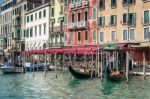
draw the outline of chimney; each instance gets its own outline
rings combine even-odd
[[[35,7],[35,3],[33,3],[33,10]]]
[[[42,0],[42,4],[45,4],[45,0]]]

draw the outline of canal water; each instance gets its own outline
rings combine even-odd
[[[90,80],[91,79],[85,80],[77,80],[70,76],[69,72],[57,72],[57,79],[56,77],[56,73],[54,72],[48,72],[47,76],[45,78],[43,72],[36,72],[34,78],[32,73],[18,74],[9,74],[5,75],[0,72],[0,99],[150,99],[150,77],[148,77],[145,81],[141,76],[137,76],[130,78],[129,84],[126,84],[126,82],[115,83],[104,80],[102,83],[100,79],[96,79]]]

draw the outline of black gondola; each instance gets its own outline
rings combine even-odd
[[[113,82],[121,81],[122,80],[125,78],[124,74],[122,73],[116,75],[112,75],[112,73],[108,67],[107,69],[107,79]]]
[[[74,77],[78,79],[86,79],[91,78],[91,73],[87,73],[76,70],[73,69],[72,66],[69,66],[69,70]],[[92,77],[96,77],[96,73],[94,71],[92,74]]]

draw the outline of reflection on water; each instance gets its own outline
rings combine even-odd
[[[112,93],[113,89],[116,85],[117,83],[116,82],[112,82],[105,80],[104,80],[103,84],[102,82],[103,90],[102,91],[104,95],[110,95]]]
[[[4,75],[0,72],[0,99],[149,99],[150,95],[150,78],[147,77],[147,80],[144,81],[141,77],[134,77],[130,78],[130,84],[126,84],[125,82],[121,82],[117,83],[104,80],[102,83],[100,79],[95,79],[91,80],[89,79],[83,80],[73,79],[75,78],[70,79],[70,75],[69,72],[57,72],[58,78],[55,77],[57,73],[53,72],[49,72],[45,78],[43,72],[37,72],[33,78],[32,73],[21,74],[9,75]]]
[[[70,81],[69,82],[68,86],[70,86],[72,88],[79,87],[81,83],[81,80],[78,79],[74,79]]]

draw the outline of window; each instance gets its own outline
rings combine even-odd
[[[141,0],[145,3],[146,2],[150,2],[149,0]]]
[[[93,30],[92,37],[94,43],[96,40],[96,30]]]
[[[39,13],[39,20],[41,17],[41,10]]]
[[[123,15],[123,24],[127,24],[128,22],[128,14],[126,13],[124,14]]]
[[[72,4],[75,4],[75,0],[72,0]]]
[[[123,30],[123,40],[128,40],[128,35],[127,30]]]
[[[29,28],[27,28],[27,33],[26,37],[29,37]]]
[[[135,29],[130,29],[130,40],[135,40]]]
[[[81,41],[81,32],[78,32],[78,41]]]
[[[93,20],[96,20],[96,16],[97,16],[96,12],[96,8],[94,6],[93,11]]]
[[[27,16],[27,24],[29,21],[29,16]]]
[[[51,16],[54,17],[54,8],[52,8],[51,11]]]
[[[105,17],[99,17],[99,26],[104,26],[105,24]]]
[[[37,20],[37,13],[35,13],[35,20]]]
[[[68,0],[65,0],[65,6],[69,5],[68,4]]]
[[[64,33],[64,40],[67,41],[67,33]]]
[[[100,0],[99,3],[99,8],[101,9],[105,9],[105,0]]]
[[[59,12],[61,16],[63,13],[63,5],[60,5],[60,12]]]
[[[88,31],[85,31],[85,40],[88,40]]]
[[[33,35],[33,28],[31,26],[30,31],[30,37],[34,36]]]
[[[114,8],[116,7],[116,0],[111,0],[111,7]]]
[[[99,40],[100,42],[104,42],[104,32],[100,32],[99,36]]]
[[[52,22],[51,25],[51,32],[55,31],[54,30],[54,22]]]
[[[64,19],[64,23],[67,24],[67,14],[65,12]]]
[[[24,30],[23,38],[24,37],[26,37],[26,30]]]
[[[83,0],[78,0],[78,4],[81,4],[81,1]]]
[[[24,10],[26,10],[26,4],[24,4]]]
[[[135,25],[136,23],[136,14],[134,13],[129,13],[129,25]]]
[[[44,36],[46,33],[46,23],[43,24],[44,28]]]
[[[81,13],[79,11],[78,13],[78,22],[80,22],[80,17]]]
[[[74,43],[75,33],[73,31],[71,34],[71,41],[73,41]]]
[[[123,0],[122,3],[123,6],[125,6],[129,4],[132,5],[130,4],[135,4],[135,0]]]
[[[144,10],[144,24],[150,24],[150,10],[146,10],[145,12]]]
[[[55,2],[55,0],[51,0],[51,4],[54,4]]]
[[[115,31],[112,31],[111,34],[111,40],[114,41],[116,39],[116,35]]]
[[[31,15],[30,18],[31,21],[33,21],[33,15]]]
[[[37,26],[35,26],[35,36],[37,36]]]
[[[41,35],[41,25],[39,25],[39,35]]]
[[[88,11],[85,11],[85,17],[84,15],[85,21],[88,21]]]
[[[144,28],[144,39],[146,40],[150,40],[150,28],[149,27],[145,27],[147,28]]]
[[[129,0],[128,3],[129,4],[135,4],[135,0]]]
[[[63,20],[60,20],[60,31],[63,31]]]
[[[115,15],[111,15],[110,18],[110,25],[116,25],[117,21],[117,16]]]
[[[46,10],[43,10],[43,17],[46,17]]]
[[[76,22],[75,21],[74,17],[74,13],[72,13],[72,23]]]

